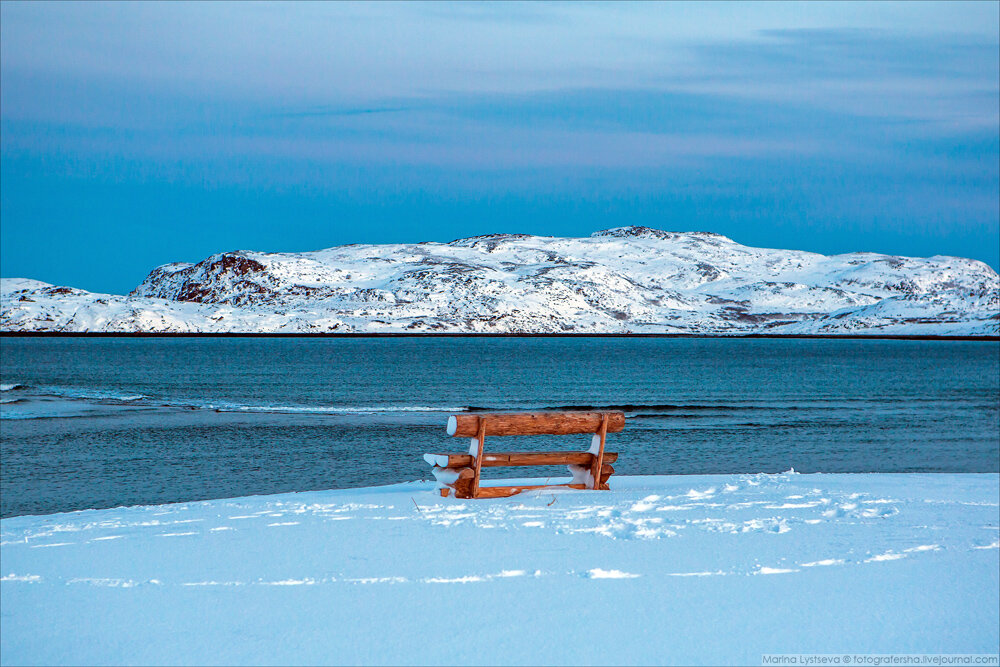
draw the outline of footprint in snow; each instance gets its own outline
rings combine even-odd
[[[606,570],[599,568],[594,568],[581,575],[591,579],[627,579],[640,577],[641,575],[632,573],[624,572],[616,569]]]
[[[765,509],[798,509],[816,507],[822,503],[819,501],[809,501],[811,502],[791,503],[783,503],[779,505],[775,504],[765,506]]]
[[[76,578],[66,581],[66,585],[79,584],[86,584],[94,586],[110,587],[115,588],[130,588],[134,587],[140,583],[132,580],[112,578],[105,578],[83,577],[81,578]],[[150,583],[154,581],[159,582],[153,579]]]
[[[655,500],[651,502],[648,498],[643,500],[635,503],[630,507],[630,511],[635,512],[645,512],[651,510],[656,506],[654,504]],[[660,499],[656,496],[651,496],[651,498]]]
[[[764,519],[754,519],[744,522],[743,526],[740,532],[751,532],[760,531],[781,534],[788,532],[791,530],[786,520],[782,518],[768,518]]]
[[[843,503],[838,506],[822,512],[822,515],[827,518],[838,518],[848,516],[855,518],[887,518],[898,514],[899,510],[895,507],[891,506],[887,507],[882,505],[862,507],[861,509],[858,503]]]
[[[799,564],[803,567],[807,567],[828,566],[844,564],[846,562],[842,559],[834,559],[826,559],[805,563]]]
[[[800,571],[796,569],[784,568],[774,568],[763,566],[761,566],[752,573],[757,575],[780,574],[790,573],[796,572]]]
[[[876,562],[882,562],[902,559],[906,557],[905,554],[896,553],[889,550],[888,552],[865,559],[865,563]]]
[[[887,508],[867,508],[860,512],[860,516],[864,518],[887,518],[895,515],[899,513],[895,507],[889,507]]]

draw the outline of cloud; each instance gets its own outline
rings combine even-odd
[[[328,108],[316,108],[307,110],[278,112],[273,112],[265,115],[272,117],[282,118],[333,117],[339,117],[404,112],[412,109],[408,107],[357,108]]]
[[[932,122],[949,131],[996,127],[1000,119],[1000,39],[996,35],[908,34],[890,31],[847,29],[799,30],[762,30],[759,40],[720,44],[704,44],[695,48],[696,58],[686,72],[666,74],[658,79],[659,84],[670,90],[729,96],[768,102],[774,105],[791,104],[865,117]]]

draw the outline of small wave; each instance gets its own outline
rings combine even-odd
[[[16,383],[11,383],[9,384],[0,384],[0,392],[4,392],[16,390],[25,389],[26,387],[25,385]]]
[[[17,398],[0,398],[0,404],[12,404],[22,402],[23,399]]]
[[[54,387],[39,387],[35,393],[37,396],[73,399],[130,402],[150,399],[149,395],[128,393],[110,390],[89,389]]]
[[[476,406],[470,406],[465,409],[471,412],[508,411],[513,410],[564,411],[619,411],[629,413],[638,413],[633,416],[655,416],[660,413],[698,411],[725,411],[758,410],[792,410],[801,409],[797,406],[724,405],[674,404],[619,404],[617,405],[568,405],[527,408],[495,408]]]
[[[50,412],[4,412],[0,414],[0,421],[14,421],[35,420],[58,419],[84,419],[95,416],[89,413],[72,413]]]
[[[203,407],[219,412],[232,413],[326,414],[363,414],[409,412],[456,412],[467,411],[464,407],[408,406],[363,406],[359,407],[339,406],[261,406],[239,405],[215,405],[211,404]]]
[[[300,414],[380,414],[403,413],[450,413],[466,411],[466,407],[414,405],[341,406],[333,405],[281,405],[251,404],[207,399],[159,399],[143,394],[100,389],[57,387],[37,387],[30,395],[40,405],[29,413],[5,413],[5,419],[28,419],[63,416],[63,411],[53,413],[44,406],[53,399],[62,399],[68,402],[97,402],[105,406],[187,409],[192,410],[210,410],[221,413]],[[2,398],[4,404],[24,400],[21,396],[17,398]],[[67,417],[76,415],[65,413]]]

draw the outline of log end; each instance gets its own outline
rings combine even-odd
[[[448,436],[454,436],[457,430],[457,416],[450,416],[448,419],[446,429]]]
[[[428,453],[423,455],[424,459],[429,465],[444,468],[448,467],[449,460],[449,456],[445,454],[438,454]]]

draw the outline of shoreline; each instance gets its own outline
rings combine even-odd
[[[385,332],[311,333],[245,332],[104,332],[0,331],[0,338],[342,338],[346,339],[359,338],[594,338],[739,339],[870,340],[930,340],[986,342],[1000,342],[1000,335],[989,335],[871,334],[714,334],[688,333],[454,333],[432,332]]]
[[[329,498],[400,493],[423,493],[430,490],[436,500],[438,486],[434,480],[422,479],[394,482],[370,486],[335,487],[326,489],[312,489],[182,500],[80,508],[40,514],[18,514],[0,517],[0,527],[9,522],[62,519],[69,520],[82,514],[107,513],[122,511],[143,511],[168,509],[188,505],[202,505],[222,503],[241,503],[306,500],[314,497]],[[647,483],[652,484],[714,481],[720,484],[729,479],[751,477],[771,478],[791,475],[797,478],[822,480],[828,478],[862,479],[867,478],[890,480],[921,477],[942,479],[946,477],[972,478],[994,477],[1000,490],[1000,471],[968,471],[962,472],[942,471],[890,472],[858,471],[854,472],[803,472],[794,469],[780,472],[728,473],[615,474],[610,481],[618,483],[610,490],[621,492]],[[535,485],[544,480],[554,485],[504,498],[457,499],[451,495],[446,501],[486,506],[499,500],[515,501],[532,497],[568,494],[572,496],[587,490],[567,489],[561,485],[572,482],[572,477],[545,477],[485,478],[481,480],[481,487],[512,485]]]
[[[0,518],[0,525],[15,520],[47,520],[57,518],[69,519],[82,513],[93,513],[161,509],[187,505],[307,500],[318,498],[405,493],[409,494],[430,492],[435,500],[439,486],[433,479],[419,479],[368,486],[344,487],[197,499],[77,509],[43,514],[19,514]],[[818,480],[840,478],[855,479],[870,478],[890,480],[913,477],[943,478],[948,477],[995,477],[1000,492],[1000,471],[977,471],[955,472],[944,471],[890,472],[859,471],[855,472],[803,472],[794,469],[780,472],[726,473],[690,473],[615,475],[610,480],[618,483],[612,486],[611,493],[622,492],[648,484],[656,485],[668,482],[720,483],[737,478],[778,478],[784,476],[805,480]],[[450,496],[443,499],[452,503],[488,506],[492,503],[536,497],[567,494],[572,497],[581,493],[592,493],[592,490],[568,489],[560,485],[571,482],[573,478],[549,477],[483,478],[481,487],[511,485],[535,485],[546,479],[554,485],[504,498],[460,499]],[[601,491],[598,499],[608,492]]]

